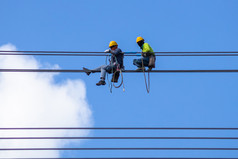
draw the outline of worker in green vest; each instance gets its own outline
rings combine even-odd
[[[144,39],[141,37],[137,37],[136,41],[140,48],[141,48],[142,52],[142,58],[138,59],[134,59],[133,62],[134,65],[138,67],[137,70],[137,71],[141,71],[145,70],[145,67],[148,67],[149,72],[152,68],[156,67],[155,66],[155,55],[153,50],[149,44],[144,42]]]

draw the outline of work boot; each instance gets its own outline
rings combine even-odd
[[[118,81],[119,75],[120,75],[118,71],[116,72],[112,75],[111,83],[112,82],[117,83]]]
[[[139,67],[135,70],[138,71],[144,71],[146,69],[143,67]]]
[[[83,68],[84,72],[89,76],[92,72],[92,71],[84,67]]]
[[[106,84],[105,80],[106,79],[101,77],[101,80],[97,83],[96,84],[97,86],[104,85]]]

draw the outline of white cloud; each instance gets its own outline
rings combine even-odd
[[[82,80],[69,80],[56,84],[54,81],[54,77],[58,74],[44,73],[0,73],[0,127],[85,127],[92,126],[91,111],[86,99],[86,89]],[[79,136],[84,136],[88,135],[88,131],[62,130],[29,130],[31,131],[21,130],[16,131],[8,130],[0,131],[0,137],[35,136],[70,136],[74,135]],[[21,148],[54,147],[61,147],[67,143],[62,140],[0,140],[0,148]],[[33,56],[0,56],[0,68],[28,68],[37,69],[41,67],[41,65]],[[0,151],[0,157],[60,157],[59,151]],[[10,44],[8,44],[0,47],[0,50],[8,50],[15,51],[16,47]],[[50,67],[52,68],[59,67],[56,65]]]

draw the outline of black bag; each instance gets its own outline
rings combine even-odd
[[[156,58],[154,55],[151,55],[149,58],[149,62],[148,67],[155,68],[155,64]]]

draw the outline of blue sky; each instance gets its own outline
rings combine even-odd
[[[98,1],[94,0],[43,0],[39,1],[21,0],[1,0],[0,5],[1,24],[0,29],[0,45],[12,43],[20,50],[48,50],[71,51],[104,51],[111,40],[116,40],[123,51],[140,51],[135,41],[137,36],[143,36],[155,51],[238,51],[238,44],[238,18],[238,0],[149,0],[145,1],[139,0],[126,0],[116,1],[104,0]],[[169,73],[151,74],[151,93],[147,94],[145,88],[143,74],[124,74],[126,92],[122,92],[122,89],[113,89],[113,94],[109,92],[108,86],[102,87],[96,87],[95,83],[99,80],[99,74],[94,74],[88,77],[84,74],[72,74],[60,74],[55,80],[59,83],[67,79],[82,79],[87,87],[87,98],[93,112],[94,127],[238,127],[237,109],[238,101],[237,95],[238,85],[238,75],[234,73]],[[158,57],[156,63],[156,69],[238,69],[238,57]],[[92,154],[88,152],[63,152],[61,157],[119,157],[237,157],[237,152],[233,151],[220,152],[216,151],[182,151],[122,152],[96,152]],[[144,147],[148,146],[163,147],[187,147],[238,147],[237,141],[171,141],[85,141],[82,147],[106,147],[110,146],[121,147]],[[236,136],[236,132],[224,131],[220,132],[182,131],[129,132],[112,132],[92,131],[94,136],[110,135],[115,136],[142,136],[146,135],[163,136]],[[105,57],[35,57],[43,63],[58,64],[63,69],[80,69],[84,66],[92,68],[105,64]],[[126,69],[135,69],[132,63],[133,57],[125,57],[125,63]]]

